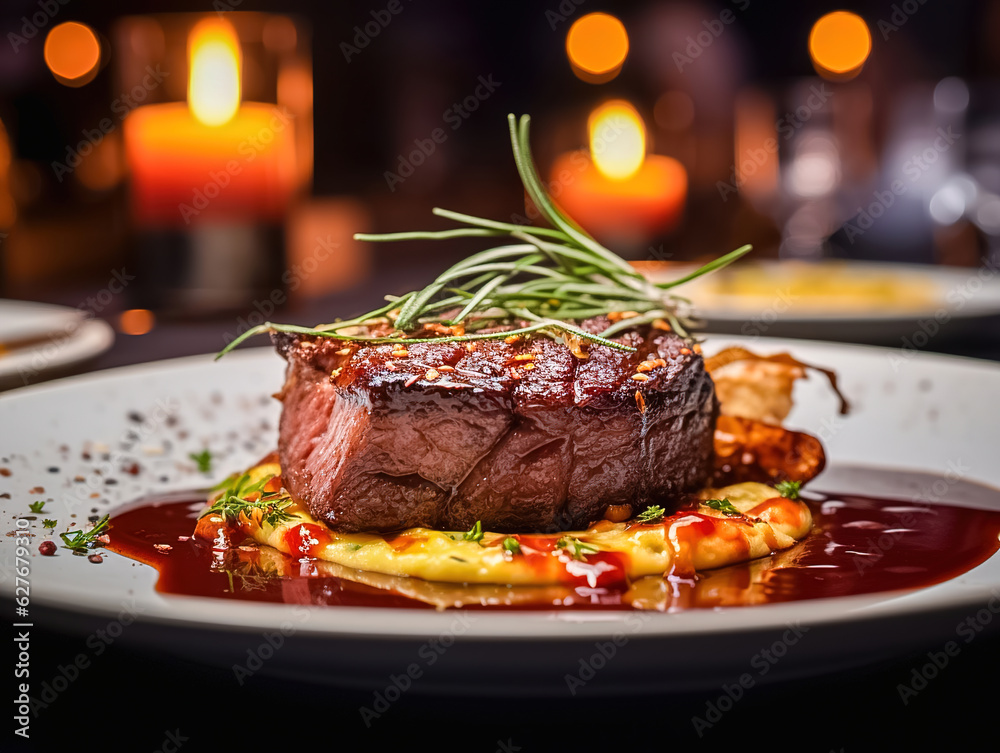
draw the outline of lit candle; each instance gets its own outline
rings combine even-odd
[[[124,132],[126,155],[131,173],[132,209],[137,223],[143,226],[183,225],[205,220],[249,219],[258,222],[274,222],[283,216],[295,183],[296,171],[293,125],[289,112],[275,104],[241,102],[240,80],[241,50],[234,28],[224,20],[207,19],[196,24],[188,39],[189,80],[188,101],[138,107],[125,119]]]
[[[568,153],[557,159],[551,173],[550,191],[562,208],[583,227],[596,235],[622,243],[641,243],[676,226],[683,211],[687,189],[686,171],[678,161],[666,156],[646,154],[645,127],[640,115],[628,102],[615,100],[598,107],[588,120],[590,150]]]

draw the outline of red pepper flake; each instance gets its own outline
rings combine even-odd
[[[154,548],[159,552],[164,554],[168,553],[172,550],[172,546],[168,544],[153,544]]]
[[[418,381],[420,377],[419,375],[414,375],[408,379],[404,384],[404,387],[410,387]]]
[[[5,467],[0,467],[0,476],[7,477],[11,476],[12,473],[10,469]]]
[[[52,556],[56,554],[57,548],[56,544],[50,540],[44,540],[39,545],[39,553],[44,556]]]
[[[97,553],[95,553],[88,556],[88,561],[95,564],[99,564],[103,562],[103,556]]]
[[[45,494],[45,487],[37,486],[29,490],[29,494],[35,495],[38,494]]]
[[[132,475],[137,475],[140,473],[141,469],[140,465],[134,461],[133,463],[122,468],[122,472]]]

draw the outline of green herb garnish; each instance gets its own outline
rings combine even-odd
[[[95,545],[97,539],[103,532],[109,528],[109,515],[106,515],[98,521],[91,530],[84,532],[83,530],[69,531],[59,534],[64,543],[64,547],[79,553],[84,552]]]
[[[29,508],[31,512],[36,513],[42,513],[44,506],[47,502],[39,500],[29,504]]]
[[[517,539],[510,537],[506,537],[503,542],[502,546],[505,551],[515,555],[521,553],[521,546]]]
[[[378,241],[435,240],[461,237],[496,238],[507,242],[472,255],[448,269],[427,287],[398,297],[386,296],[387,304],[353,319],[310,327],[265,322],[236,337],[218,354],[219,358],[250,337],[276,331],[368,343],[460,342],[536,334],[562,339],[579,356],[583,342],[633,353],[635,348],[608,338],[638,325],[664,320],[682,337],[688,338],[690,302],[671,293],[675,287],[732,263],[752,249],[747,244],[677,279],[654,284],[623,259],[597,242],[550,199],[535,166],[529,143],[530,117],[509,115],[508,123],[515,164],[527,194],[551,227],[545,228],[490,220],[438,208],[432,212],[462,225],[450,230],[354,236],[357,240]],[[616,321],[600,333],[588,333],[573,323],[592,317],[627,311],[638,315]],[[373,337],[365,327],[379,324],[387,334]],[[501,324],[510,328],[495,331]]]
[[[730,502],[727,497],[722,499],[711,499],[700,502],[701,504],[729,516],[743,516],[743,513]]]
[[[600,550],[591,544],[579,540],[574,537],[566,536],[561,538],[557,542],[557,548],[564,549],[575,559],[584,561],[587,554],[594,553]]]
[[[636,521],[640,523],[654,523],[660,521],[666,513],[666,511],[663,507],[656,505],[651,505],[636,518]]]
[[[801,481],[782,481],[775,484],[775,488],[781,496],[789,499],[796,500],[800,499]]]
[[[477,520],[473,527],[467,532],[463,534],[462,538],[467,541],[480,542],[482,541],[484,534],[481,522]]]
[[[57,520],[47,519],[42,520],[42,526],[45,528],[54,529],[57,525]]]
[[[212,466],[212,454],[208,448],[198,453],[190,453],[188,457],[196,463],[198,471],[202,473],[210,473]]]
[[[261,514],[261,522],[274,527],[293,518],[286,510],[292,503],[290,496],[283,492],[263,492],[263,488],[274,476],[269,475],[254,483],[250,483],[250,473],[245,473],[240,476],[229,477],[227,485],[214,503],[198,517],[203,517],[213,513],[221,515],[227,520],[236,520],[241,513],[250,520],[256,511]],[[247,499],[256,495],[257,499]]]

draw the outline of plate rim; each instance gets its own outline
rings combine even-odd
[[[980,603],[982,598],[999,592],[1000,583],[959,584],[966,574],[924,589],[785,603],[667,613],[643,613],[651,617],[640,632],[644,637],[679,638],[708,633],[721,634],[771,629],[793,618],[811,624],[833,624],[954,609]],[[476,640],[591,640],[605,636],[637,611],[568,612],[506,609],[501,611],[408,609],[406,621],[386,621],[384,608],[346,607],[335,610],[313,610],[320,616],[297,629],[308,636],[342,639],[419,640],[436,636],[461,613],[476,613],[475,626],[465,637]],[[217,632],[256,632],[272,628],[299,605],[228,602],[205,597],[170,596],[163,603],[143,613],[143,621],[154,625],[192,628]],[[82,386],[132,379],[150,372],[161,373],[208,365],[215,354],[208,353],[118,367],[27,386],[0,394],[0,409],[12,401],[70,391]],[[899,350],[864,344],[848,344],[784,338],[758,338],[757,346],[769,350],[802,345],[827,351],[860,350],[875,356]],[[913,356],[919,360],[950,364],[1000,377],[1000,365],[988,360],[920,351]],[[115,617],[117,610],[90,605],[68,607],[40,592],[31,602],[51,611],[100,618]],[[279,358],[270,346],[242,348],[226,357],[242,366]],[[737,336],[707,335],[708,346],[748,340]],[[201,607],[202,615],[190,616],[183,614],[192,606]],[[5,590],[0,601],[11,601]],[[994,555],[979,568],[998,558]]]

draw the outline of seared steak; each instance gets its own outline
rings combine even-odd
[[[527,339],[375,346],[300,335],[274,334],[275,345],[288,363],[279,436],[279,450],[284,486],[334,529],[347,532],[396,530],[414,526],[466,531],[480,520],[484,530],[503,532],[555,531],[582,528],[602,517],[609,505],[630,505],[636,513],[653,503],[665,506],[703,484],[712,472],[713,432],[718,409],[713,384],[700,358],[675,334],[645,327],[617,338],[637,348],[634,354],[592,345],[585,360],[576,357],[565,344],[540,336]],[[583,325],[593,332],[605,328],[608,320],[590,320]]]

